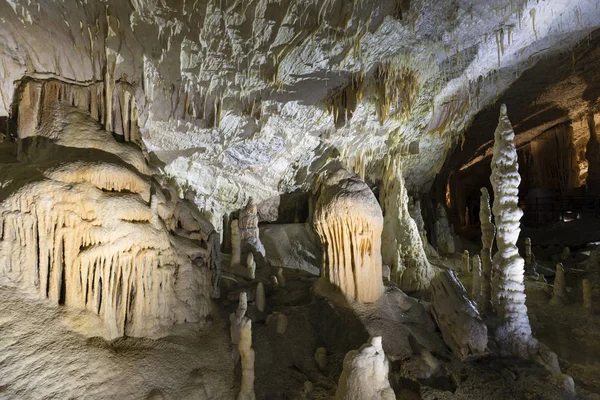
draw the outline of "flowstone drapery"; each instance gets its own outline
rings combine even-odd
[[[409,212],[409,199],[398,160],[389,158],[386,161],[388,167],[384,176],[381,201],[384,213],[384,221],[382,237],[382,256],[384,264],[391,266],[391,278],[403,291],[417,291],[429,288],[430,282],[435,273],[435,268],[429,262],[425,253],[422,237],[416,224]]]
[[[337,169],[326,177],[321,186],[314,217],[314,224],[324,249],[322,274],[324,278],[337,287],[346,295],[360,302],[376,302],[383,292],[381,250],[381,235],[383,220],[381,209],[372,191],[359,177],[343,169]]]
[[[499,124],[495,132],[494,139],[491,182],[494,189],[493,211],[497,228],[497,242],[498,250],[493,258],[493,267],[495,271],[494,282],[497,293],[493,299],[499,319],[499,325],[496,331],[495,336],[502,353],[514,355],[524,355],[535,346],[536,342],[532,335],[530,324],[525,303],[524,282],[524,260],[520,257],[516,244],[520,231],[520,222],[523,212],[518,206],[518,189],[521,179],[518,170],[518,160],[516,148],[514,144],[514,132],[507,115],[506,105],[501,105]]]
[[[119,144],[87,114],[75,108],[59,102],[50,102],[47,96],[48,103],[40,117],[40,128],[30,132],[22,156],[26,161],[0,168],[0,263],[2,272],[11,284],[63,305],[97,314],[104,322],[106,332],[90,332],[110,338],[125,336],[162,337],[174,323],[199,322],[208,314],[208,298],[211,293],[209,270],[217,274],[219,261],[215,246],[210,243],[213,226],[203,219],[197,209],[173,195],[174,190],[149,177],[152,170],[145,162],[141,151],[134,146]]]

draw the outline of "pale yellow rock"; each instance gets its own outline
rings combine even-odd
[[[381,209],[370,188],[356,176],[343,169],[339,169],[327,176],[322,185],[315,210],[314,225],[322,243],[324,252],[322,273],[325,278],[347,296],[359,302],[376,302],[383,292],[381,250],[381,236],[383,221]]]
[[[249,318],[245,317],[241,320],[240,329],[240,338],[238,348],[241,359],[242,374],[242,378],[240,387],[240,391],[237,397],[237,400],[255,400],[254,385],[255,374],[254,370],[255,358],[255,353],[252,347],[252,322]]]

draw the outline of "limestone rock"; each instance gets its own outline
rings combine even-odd
[[[235,313],[230,314],[230,335],[232,347],[232,357],[235,363],[239,358],[239,353],[238,346],[240,339],[240,333],[242,321],[246,314],[248,306],[247,305],[248,298],[247,297],[247,292],[240,292],[238,296],[238,305],[237,309]]]
[[[322,184],[315,211],[314,224],[323,246],[324,252],[322,273],[324,278],[337,287],[346,295],[360,302],[376,302],[383,292],[381,272],[381,234],[383,222],[381,208],[369,187],[356,176],[343,169],[338,169],[327,176]]]
[[[328,361],[327,360],[327,350],[323,347],[321,347],[316,350],[314,357],[316,362],[318,366],[321,371],[325,371],[327,368]]]
[[[253,253],[249,252],[247,255],[246,262],[247,273],[247,277],[251,280],[255,279],[256,263],[255,264]]]
[[[506,105],[501,105],[499,124],[495,132],[494,139],[493,157],[491,165],[492,173],[490,180],[494,189],[494,196],[493,211],[497,228],[497,242],[498,250],[493,259],[493,267],[496,272],[494,278],[495,296],[494,301],[500,321],[500,325],[496,330],[495,336],[502,353],[519,356],[526,354],[536,345],[537,341],[533,338],[525,303],[524,282],[524,260],[520,257],[516,244],[520,231],[520,222],[523,212],[518,206],[518,189],[521,179],[518,170],[518,160],[516,148],[514,142],[514,132],[507,115]]]
[[[481,318],[474,303],[468,299],[466,291],[452,271],[440,271],[432,281],[432,295],[431,312],[441,331],[444,340],[456,356],[462,360],[484,355],[487,345],[487,327]]]
[[[556,273],[554,281],[553,295],[550,301],[550,305],[560,305],[565,303],[566,301],[565,273],[563,265],[559,262],[556,266]]]
[[[382,190],[380,194],[381,202],[384,212],[384,221],[382,237],[382,254],[383,262],[391,267],[391,278],[403,291],[413,291],[426,290],[429,286],[430,280],[434,276],[436,268],[430,264],[425,253],[423,242],[416,223],[409,213],[409,200],[399,160],[395,159],[390,156],[386,160],[387,167],[384,178]]]
[[[261,312],[264,312],[266,304],[266,300],[264,286],[262,282],[258,282],[256,289],[255,300],[257,309]]]
[[[241,359],[242,373],[242,377],[240,391],[237,397],[237,400],[255,400],[254,386],[255,370],[254,372],[255,354],[252,348],[252,322],[248,317],[243,317],[240,326],[240,338],[238,348]]]
[[[470,255],[468,251],[469,250],[464,250],[462,258],[462,272],[470,272],[471,268],[470,263]]]
[[[336,400],[396,400],[394,392],[390,386],[388,379],[389,365],[381,344],[381,337],[372,337],[367,344],[363,345],[359,350],[353,350],[347,353],[344,359],[343,370],[339,380],[338,386],[335,397]]]
[[[481,261],[479,255],[475,254],[472,258],[471,262],[472,268],[472,290],[471,299],[475,302],[479,304],[481,297]]]
[[[589,279],[583,279],[582,284],[582,289],[583,305],[584,309],[588,311],[588,312],[592,312],[593,308],[592,297],[592,290]]]
[[[288,320],[285,314],[283,314],[279,312],[274,312],[267,317],[266,321],[267,325],[275,323],[275,329],[278,334],[283,335],[287,330],[288,324]]]
[[[284,288],[286,287],[286,280],[284,275],[283,268],[278,268],[277,274],[277,278],[279,285],[279,287]]]
[[[493,242],[495,237],[496,229],[491,220],[490,198],[487,190],[484,186],[481,190],[480,205],[480,210],[479,214],[482,233],[482,247],[481,254],[482,268],[481,291],[481,300],[478,304],[481,312],[484,316],[490,313],[493,307],[491,299],[492,297],[492,254],[491,254]]]
[[[456,250],[455,242],[453,233],[449,223],[445,207],[440,203],[437,204],[436,210],[435,233],[436,237],[436,241],[439,253],[444,254],[454,254]]]

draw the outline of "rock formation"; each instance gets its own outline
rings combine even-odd
[[[453,233],[449,223],[445,207],[439,202],[436,208],[435,233],[438,253],[443,254],[455,254],[456,248]]]
[[[464,250],[462,257],[462,272],[466,273],[470,272],[471,268],[470,263],[470,255],[468,250]]]
[[[381,337],[377,337],[370,338],[369,343],[364,345],[358,350],[353,350],[347,353],[344,359],[342,373],[340,377],[335,397],[336,400],[395,400],[396,398],[388,380],[389,364],[382,347]]]
[[[530,238],[525,238],[524,244],[525,246],[525,274],[532,276],[537,276],[536,265],[536,261],[535,256],[532,251],[532,244]]]
[[[323,347],[319,347],[315,352],[314,357],[316,362],[318,366],[321,371],[325,371],[327,368],[327,350]]]
[[[284,275],[283,268],[279,267],[277,273],[277,278],[279,285],[279,287],[284,288],[286,287],[286,279]]]
[[[472,258],[471,262],[472,268],[472,290],[471,299],[479,305],[481,298],[481,287],[482,283],[481,276],[481,260],[479,255],[475,254]]]
[[[381,196],[381,202],[384,214],[384,221],[382,239],[382,256],[384,264],[391,266],[391,278],[403,291],[417,291],[427,289],[431,279],[435,273],[435,268],[429,262],[425,253],[424,246],[417,225],[408,211],[409,201],[407,192],[399,163],[396,159],[388,158],[386,162],[388,166],[385,174]]]
[[[592,294],[592,290],[589,279],[583,279],[582,284],[582,290],[583,306],[586,311],[591,313],[593,311]]]
[[[502,104],[500,112],[499,123],[494,135],[491,182],[494,189],[494,200],[492,209],[494,214],[497,230],[497,242],[498,250],[493,259],[493,267],[496,272],[494,279],[494,285],[497,289],[497,295],[493,300],[501,323],[494,334],[502,352],[506,354],[519,355],[526,354],[535,344],[531,331],[525,303],[524,282],[524,260],[520,257],[516,244],[520,231],[520,220],[523,213],[518,206],[518,187],[521,180],[518,170],[517,152],[514,143],[514,132],[507,116],[506,106]]]
[[[216,299],[220,298],[220,289],[221,267],[220,237],[217,231],[213,231],[209,237],[209,242],[211,251],[210,256],[211,287],[212,288],[211,295],[212,299]]]
[[[35,127],[22,132],[21,158],[27,161],[0,169],[0,261],[4,273],[14,285],[65,306],[92,312],[104,321],[106,332],[89,332],[107,337],[134,336],[161,337],[173,323],[201,322],[208,313],[208,298],[211,293],[209,270],[218,271],[218,255],[210,243],[210,235],[215,229],[189,204],[172,195],[173,188],[150,177],[153,171],[147,164],[140,148],[116,142],[110,133],[102,130],[88,114],[67,103],[69,92],[64,85],[49,86],[38,103],[40,109]],[[30,112],[23,105],[23,113]]]
[[[263,282],[258,282],[256,289],[255,300],[257,309],[261,312],[264,312],[266,305],[266,300],[264,287]]]
[[[255,279],[256,266],[256,262],[254,261],[254,257],[252,252],[249,252],[246,258],[247,278],[251,280]]]
[[[343,169],[338,169],[325,178],[321,186],[314,217],[314,224],[324,249],[322,276],[347,296],[359,302],[376,302],[383,292],[381,270],[381,234],[383,222],[381,209],[369,187],[356,176]]]
[[[250,197],[245,207],[240,210],[240,216],[238,223],[241,247],[241,254],[244,258],[250,251],[256,256],[265,256],[265,250],[260,240],[258,223],[259,221],[257,207],[252,197]]]
[[[566,303],[566,290],[565,273],[563,265],[560,263],[556,263],[556,272],[554,280],[553,295],[550,301],[550,305],[560,305]]]
[[[463,360],[483,355],[486,349],[488,340],[487,333],[487,327],[480,317],[475,303],[468,299],[466,291],[463,286],[452,271],[440,271],[434,278],[431,283],[432,298],[431,311],[442,333],[444,340],[456,356]]]
[[[255,353],[252,347],[252,322],[248,317],[243,317],[240,324],[240,334],[238,348],[241,360],[242,376],[240,391],[237,397],[237,400],[255,400],[254,385],[255,374],[254,370],[255,360]]]
[[[421,208],[421,204],[419,200],[415,200],[409,199],[408,208],[409,213],[412,218],[415,222],[424,248],[425,254],[428,256],[436,256],[435,251],[429,242],[427,236],[427,232],[425,228],[425,222],[424,222]]]
[[[247,292],[240,292],[238,298],[238,305],[237,309],[235,313],[230,314],[230,335],[232,347],[232,357],[235,363],[237,363],[240,354],[239,352],[238,345],[240,341],[240,336],[241,326],[242,322],[245,317],[248,308],[247,301]]]
[[[238,225],[238,220],[234,218],[231,222],[231,241],[232,253],[230,265],[232,267],[241,264],[241,246],[240,233]]]
[[[482,234],[482,247],[481,254],[482,268],[481,291],[481,300],[479,304],[480,311],[484,316],[488,314],[492,311],[492,304],[491,300],[492,296],[492,247],[495,236],[496,230],[495,226],[491,221],[490,199],[489,194],[486,188],[481,188],[480,206],[480,210],[479,214]]]

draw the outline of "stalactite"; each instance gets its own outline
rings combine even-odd
[[[360,302],[376,302],[383,292],[381,254],[381,234],[383,223],[381,209],[369,187],[356,176],[343,169],[339,169],[330,174],[323,182],[317,202],[314,218],[314,224],[324,249],[322,276],[349,297]]]
[[[214,262],[208,242],[212,226],[198,216],[185,214],[176,195],[167,200],[158,184],[129,166],[124,160],[142,152],[133,147],[118,144],[104,131],[105,147],[120,150],[108,158],[103,151],[95,150],[99,134],[96,124],[77,119],[76,146],[88,149],[86,156],[98,161],[80,160],[64,161],[61,152],[52,149],[40,165],[33,150],[23,165],[24,183],[16,192],[9,187],[0,187],[0,265],[4,266],[3,274],[21,289],[31,291],[58,304],[95,313],[104,321],[106,337],[133,336],[161,337],[173,323],[198,322],[208,314],[208,298],[210,283],[206,273]],[[58,83],[48,85],[46,110],[59,110],[51,105],[70,98],[71,108],[81,104],[76,99],[80,96],[79,89],[70,90]],[[176,225],[173,219],[184,220],[185,239],[170,233],[166,226]],[[60,131],[72,139],[69,129]],[[0,169],[0,180],[7,178]],[[60,119],[67,125],[70,118]]]
[[[85,83],[79,84],[69,83],[56,80],[37,80],[29,79],[21,82],[19,91],[18,116],[19,114],[18,135],[21,139],[36,135],[38,130],[49,116],[57,102],[67,105],[73,106],[90,114],[92,118],[105,126],[110,119],[110,129],[123,136],[124,140],[140,144],[141,140],[138,123],[139,111],[131,85],[124,82],[112,83],[112,90],[106,91],[104,82]],[[118,124],[112,125],[113,116],[118,116]],[[114,98],[107,100],[106,93],[110,93]],[[105,111],[110,106],[109,114]]]
[[[494,285],[497,289],[497,294],[493,300],[496,307],[500,323],[495,332],[496,339],[503,354],[519,355],[528,354],[537,343],[532,335],[525,303],[524,282],[524,260],[520,257],[516,244],[520,231],[520,219],[523,213],[518,206],[518,187],[521,180],[518,170],[517,154],[514,142],[514,132],[507,115],[506,105],[501,105],[499,124],[495,132],[493,153],[491,182],[494,189],[494,200],[492,209],[497,227],[497,238],[498,251],[493,258],[493,267],[495,271]]]

